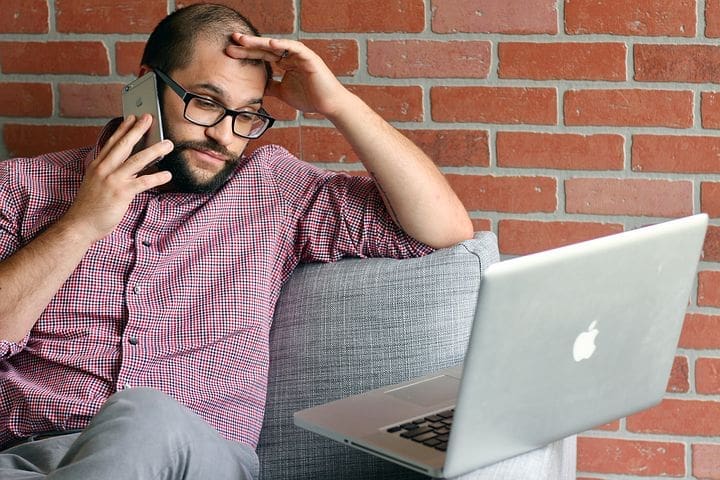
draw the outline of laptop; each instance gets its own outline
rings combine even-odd
[[[389,386],[296,412],[293,421],[300,427],[432,477],[454,477],[659,404],[664,395],[696,274],[708,221],[706,214],[700,214],[500,262],[487,267],[481,282],[476,311],[463,364],[396,385]]]

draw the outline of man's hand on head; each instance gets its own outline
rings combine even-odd
[[[261,37],[238,33],[234,33],[231,37],[233,43],[225,48],[225,53],[232,58],[250,60],[262,60],[278,66],[284,73],[281,80],[270,79],[266,93],[279,99],[296,109],[306,113],[318,113],[331,118],[351,94],[337,79],[321,58],[313,51],[299,41]]]

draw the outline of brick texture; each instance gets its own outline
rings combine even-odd
[[[610,474],[624,474],[648,476],[664,476],[677,477],[685,474],[684,458],[685,454],[685,447],[682,443],[666,442],[614,440],[614,439],[579,437],[578,442],[578,470]]]
[[[497,161],[498,166],[507,167],[561,169],[574,170],[622,170],[624,163],[624,139],[621,135],[605,134],[590,135],[568,134],[557,134],[526,132],[498,132],[496,139]]]
[[[420,147],[437,163],[469,212],[476,231],[491,230],[497,235],[502,258],[528,254],[699,212],[711,217],[663,404],[599,426],[579,437],[577,478],[589,480],[649,478],[720,479],[720,374],[720,107],[720,0],[213,0],[245,13],[264,35],[300,40],[319,54],[339,80]],[[27,156],[90,144],[108,119],[120,114],[119,89],[137,76],[147,34],[167,12],[206,0],[0,0],[0,158]],[[281,144],[298,157],[328,169],[365,174],[349,143],[320,115],[300,112],[269,96],[263,105],[278,121],[265,136],[248,144],[248,152],[271,143]],[[276,67],[274,75],[280,80],[284,72]]]
[[[692,193],[692,184],[685,181],[655,180],[646,179],[580,178],[576,178],[565,181],[566,201],[566,208],[568,213],[641,216],[645,215],[661,217],[677,217],[691,214],[693,202]]]
[[[3,0],[3,13],[0,17],[0,33],[47,33],[49,30],[49,14],[47,0]]]
[[[557,33],[557,3],[553,0],[515,0],[493,1],[441,0],[432,0],[432,28],[435,33],[455,33],[459,32],[480,33],[528,34],[552,34]]]
[[[368,70],[371,75],[379,77],[400,78],[428,77],[459,78],[486,78],[489,73],[491,54],[491,42],[459,41],[444,42],[432,41],[370,41],[368,45]]]
[[[696,34],[695,0],[635,0],[631,2],[627,2],[612,0],[565,0],[565,28],[567,33],[580,35],[589,34],[605,34],[639,36],[691,37]]]
[[[667,45],[641,44],[635,46],[634,64],[636,80],[646,82],[671,82],[712,83],[718,80],[716,72],[720,66],[720,47],[713,45]]]
[[[70,33],[149,33],[162,18],[167,15],[167,7],[164,2],[141,0],[124,0],[120,3],[116,0],[56,0],[56,18],[58,31]]]
[[[619,43],[555,43],[503,42],[498,45],[498,56],[499,64],[498,75],[502,78],[514,78],[538,80],[592,80],[621,81],[626,79],[626,45]]]
[[[433,120],[440,122],[473,122],[519,124],[532,124],[551,125],[557,122],[556,90],[548,88],[483,87],[433,87],[430,95]]]
[[[693,96],[691,91],[673,91],[630,89],[620,89],[616,90],[576,90],[565,92],[565,124],[570,126],[586,125],[619,126],[689,128],[693,121]]]

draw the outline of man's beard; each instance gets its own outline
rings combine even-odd
[[[156,165],[159,170],[168,170],[172,175],[171,185],[175,191],[185,193],[213,193],[223,186],[232,174],[239,161],[239,157],[234,155],[225,148],[215,142],[209,141],[194,141],[176,142],[174,150],[162,158]],[[185,153],[190,149],[194,149],[202,151],[211,151],[220,155],[227,159],[222,169],[209,178],[199,178],[198,174],[193,172]]]

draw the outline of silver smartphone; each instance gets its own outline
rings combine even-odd
[[[138,117],[144,113],[148,113],[153,116],[153,121],[149,131],[145,134],[145,146],[150,146],[164,139],[163,133],[160,107],[157,88],[156,76],[154,72],[149,72],[123,87],[122,96],[123,114],[125,118],[132,114]]]

